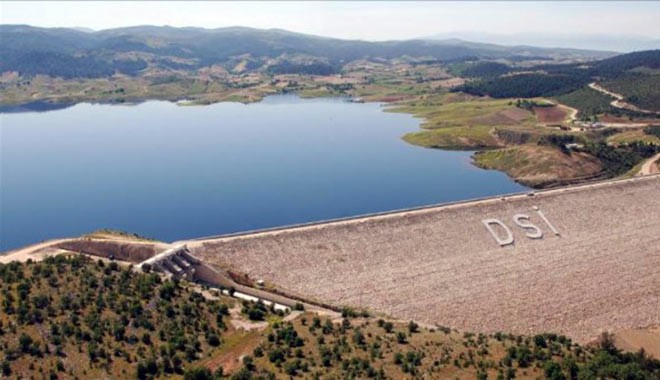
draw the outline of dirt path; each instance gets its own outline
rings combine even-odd
[[[561,108],[566,109],[569,113],[566,120],[568,123],[572,123],[576,121],[579,110],[575,108],[567,106],[568,105],[560,104],[558,102],[557,106]]]
[[[54,254],[62,250],[56,247],[58,244],[69,241],[71,239],[58,239],[56,240],[51,240],[36,244],[10,251],[0,255],[0,263],[5,264],[14,261],[24,262],[30,259],[37,261],[42,260],[49,255]]]
[[[654,114],[658,114],[659,112],[643,109],[631,104],[624,101],[624,96],[620,94],[610,91],[599,85],[592,81],[588,86],[593,89],[616,99],[609,104],[616,108],[630,110],[643,113]]]
[[[660,152],[649,159],[645,162],[644,163],[641,168],[637,175],[640,176],[652,174],[660,173],[660,164],[656,164],[656,162],[660,161]]]
[[[577,120],[577,115],[579,111],[578,109],[574,108],[551,99],[543,99],[546,101],[550,103],[559,108],[566,110],[569,114],[565,117],[564,121],[568,123],[572,123]]]

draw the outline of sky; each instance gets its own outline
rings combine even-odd
[[[126,1],[88,2],[60,2],[56,1],[38,2],[4,1],[0,2],[0,23],[5,24],[26,24],[45,27],[84,27],[96,30],[127,26],[144,25],[194,26],[212,28],[231,26],[246,26],[260,28],[279,28],[303,33],[348,39],[383,40],[416,38],[455,32],[484,32],[498,34],[536,33],[569,35],[586,34],[634,35],[658,39],[660,35],[660,2],[651,1],[627,2],[603,1],[570,2],[566,1],[506,2],[452,2],[448,1],[430,2],[304,2],[300,1],[288,2],[130,2]]]

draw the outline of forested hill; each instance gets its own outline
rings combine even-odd
[[[24,75],[43,74],[67,78],[108,76],[118,72],[135,76],[147,67],[157,67],[165,69],[195,69],[216,64],[232,68],[239,59],[247,59],[251,69],[268,68],[268,62],[277,59],[287,61],[293,69],[312,74],[338,71],[344,63],[358,59],[390,59],[402,57],[417,57],[440,61],[462,60],[467,58],[482,59],[514,58],[521,59],[531,58],[592,60],[613,56],[612,52],[526,47],[511,47],[454,40],[433,41],[417,40],[374,42],[328,38],[302,34],[276,29],[264,30],[238,27],[213,29],[143,26],[88,32],[63,28],[39,28],[23,25],[0,25],[0,72],[16,71]]]
[[[0,348],[0,379],[6,379],[161,379],[235,380],[266,379],[385,379],[421,378],[594,379],[658,379],[660,362],[643,353],[624,353],[615,347],[611,336],[604,334],[598,345],[585,347],[574,343],[568,337],[552,333],[527,336],[499,333],[488,335],[457,332],[446,327],[428,329],[413,322],[405,323],[370,317],[368,312],[344,309],[339,320],[309,312],[297,311],[286,316],[261,302],[242,302],[183,281],[169,281],[150,271],[137,271],[116,262],[94,261],[85,256],[50,256],[42,262],[0,264]]]
[[[556,96],[569,93],[578,89],[593,81],[604,82],[638,83],[642,85],[646,83],[656,83],[660,75],[660,50],[651,50],[620,55],[597,61],[586,63],[563,65],[540,65],[522,68],[487,62],[476,62],[460,69],[460,74],[473,80],[454,90],[469,93],[475,95],[488,95],[496,98],[519,97]],[[653,96],[653,90],[643,95],[644,97]]]

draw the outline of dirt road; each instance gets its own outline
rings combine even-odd
[[[30,259],[35,261],[39,261],[50,255],[55,254],[61,251],[56,245],[69,241],[71,239],[58,239],[56,240],[51,240],[10,251],[4,254],[0,255],[0,263],[5,264],[14,261],[24,262]]]
[[[578,109],[561,104],[557,104],[558,107],[565,109],[569,112],[567,117],[566,122],[571,123],[575,122],[577,118],[577,115],[579,111]]]
[[[649,110],[640,108],[632,104],[628,103],[624,101],[624,96],[620,94],[610,91],[592,81],[588,86],[593,89],[616,99],[610,103],[613,107],[621,109],[625,109],[638,112],[652,114],[659,114],[659,112]]]
[[[660,173],[660,153],[659,153],[647,160],[642,166],[638,174],[636,175],[640,176],[652,174]]]

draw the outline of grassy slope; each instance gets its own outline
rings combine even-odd
[[[476,98],[459,94],[447,94],[415,101],[391,109],[391,111],[411,113],[418,117],[424,118],[421,131],[407,134],[403,137],[406,142],[425,147],[449,149],[472,149],[476,150],[506,148],[493,151],[481,152],[475,155],[475,164],[483,168],[504,171],[518,181],[528,186],[541,187],[562,183],[567,183],[599,174],[604,168],[596,158],[584,153],[566,155],[556,148],[536,145],[542,136],[552,134],[562,135],[568,133],[536,126],[537,121],[531,112],[515,107],[511,99],[500,99]]]
[[[475,155],[475,164],[483,168],[503,171],[521,183],[535,187],[564,181],[569,182],[573,180],[596,175],[602,171],[603,167],[597,159],[583,153],[565,154],[553,147],[533,145],[521,145],[495,151],[481,152]]]
[[[87,234],[82,235],[83,238],[104,239],[111,239],[116,238],[128,240],[142,241],[151,242],[155,242],[156,240],[152,238],[144,237],[137,234],[128,232],[110,229],[100,229]]]
[[[3,357],[13,376],[21,377],[39,373],[60,373],[62,377],[97,378],[108,376],[116,378],[135,378],[138,363],[154,362],[172,369],[171,373],[183,373],[184,367],[219,349],[210,336],[225,337],[236,333],[226,323],[228,318],[220,311],[223,304],[230,305],[236,302],[228,298],[215,301],[206,300],[188,288],[176,286],[172,283],[163,283],[158,275],[135,273],[115,265],[99,265],[84,257],[76,256],[70,259],[59,256],[41,263],[0,265],[2,280],[2,311],[0,319],[5,330],[0,336]]]
[[[626,131],[610,136],[607,140],[608,143],[620,144],[623,143],[629,143],[637,141],[651,144],[660,145],[660,138],[646,133],[643,130],[638,129]]]
[[[577,117],[580,118],[584,118],[589,117],[607,112],[610,110],[610,103],[613,99],[599,92],[587,87],[585,87],[564,95],[559,96],[555,99],[563,104],[570,106],[579,110]]]
[[[410,133],[406,134],[403,138],[407,142],[412,144],[429,148],[455,149],[458,150],[469,150],[501,147],[502,145],[492,133],[493,126],[477,126],[469,127],[465,126],[463,127],[449,127]]]
[[[391,112],[401,112],[410,113],[424,120],[421,126],[423,131],[406,134],[404,138],[407,142],[424,147],[452,149],[478,149],[502,147],[504,143],[498,136],[495,129],[530,131],[534,119],[532,113],[515,107],[509,99],[496,99],[476,98],[459,94],[444,94],[410,102],[388,109]]]
[[[533,118],[531,114],[526,117],[511,118],[505,113],[519,110],[512,104],[510,99],[461,98],[449,95],[441,96],[412,102],[390,109],[393,112],[411,113],[417,117],[424,118],[422,129],[434,129],[446,127],[456,127],[485,125],[489,126],[502,125],[515,125]]]

